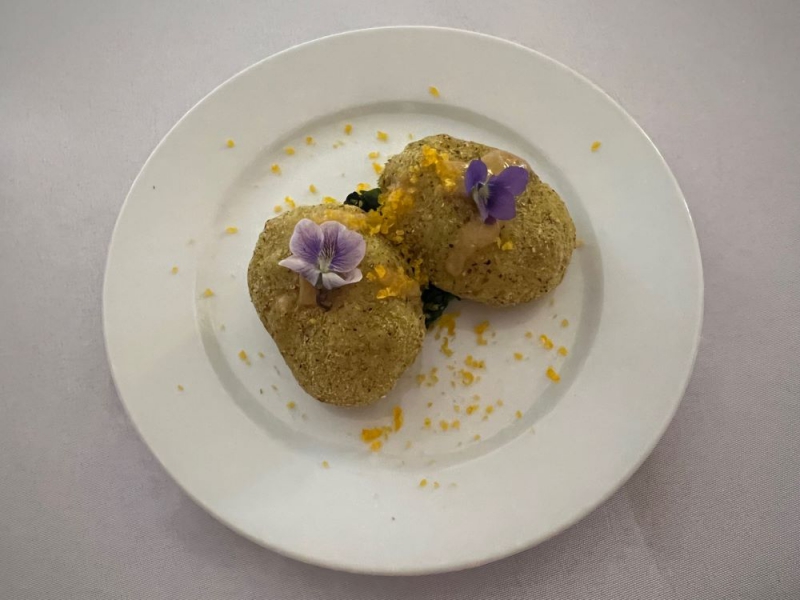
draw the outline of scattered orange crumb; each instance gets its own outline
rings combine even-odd
[[[509,251],[513,249],[514,245],[513,241],[509,240],[501,244],[501,250],[505,251]]]
[[[445,337],[441,345],[440,349],[442,353],[449,357],[453,355],[453,350],[449,348],[449,338]]]
[[[277,213],[278,213],[282,212],[283,208],[282,206],[278,205],[277,204],[274,208],[274,212]]]
[[[206,288],[203,293],[203,297],[207,298],[211,297],[215,295],[213,291],[209,288]]]
[[[462,382],[465,386],[471,385],[475,380],[475,376],[471,372],[464,370],[459,371],[461,376]]]
[[[414,136],[413,137],[413,133],[408,133],[408,139],[411,140],[412,140]]]
[[[329,196],[325,196],[324,198],[323,196],[323,203],[328,204],[336,204],[339,202],[334,198]]]
[[[591,151],[594,152],[598,151],[599,150],[601,146],[601,142],[599,141],[594,141],[591,146]]]
[[[450,424],[445,420],[441,420],[439,424],[440,427],[442,431],[447,431],[449,428]]]
[[[345,125],[343,130],[345,134],[350,135],[352,132],[353,128],[352,124],[349,124],[349,123]]]
[[[430,418],[426,417],[424,420],[424,427],[429,429],[432,423]]]
[[[382,444],[383,445],[381,440],[374,440],[370,445],[370,450],[374,452],[378,451],[382,448]]]
[[[451,428],[458,430],[460,429],[460,420],[456,419],[457,420],[453,420],[450,424]]]
[[[437,87],[431,85],[428,89],[429,94],[434,97],[438,98],[440,97],[440,93]]]
[[[225,231],[227,234],[235,234],[239,232],[238,227],[232,226],[230,226],[226,228]]]
[[[473,436],[473,440],[478,441],[482,438],[481,437],[480,434],[476,434]]]
[[[281,170],[280,166],[276,163],[275,163],[271,165],[271,169],[272,173],[277,174],[281,174]]]
[[[426,376],[424,376],[426,375],[421,373],[416,376],[416,380],[418,384],[420,386],[425,383]]]
[[[467,355],[464,362],[468,367],[477,369],[481,369],[485,368],[485,360],[478,360],[474,359],[472,355]]]
[[[581,239],[577,239],[575,245],[575,247],[576,249],[581,248],[585,245],[584,241]]]
[[[482,336],[490,326],[489,321],[483,321],[474,327],[474,331],[477,335],[477,341],[478,345],[487,345],[487,340]]]
[[[545,349],[549,350],[553,348],[554,344],[551,339],[546,336],[545,334],[541,334],[539,338],[541,344]]]
[[[383,427],[375,427],[373,428],[368,428],[362,429],[361,436],[362,441],[366,443],[371,442],[383,436],[386,432],[387,428]]]
[[[423,478],[424,479],[421,479],[419,483],[419,487],[423,488],[427,486],[428,482],[427,479]]]
[[[184,391],[184,386],[183,386],[179,384],[177,386],[178,391]]]
[[[561,327],[565,328],[569,326],[569,322],[567,319],[563,319],[561,322]]]
[[[562,356],[566,356],[568,355],[568,351],[566,347],[562,346],[558,348],[558,354]]]
[[[515,413],[515,417],[518,419],[521,419],[523,415],[521,411],[519,410],[518,409]]]
[[[455,335],[456,318],[460,315],[460,312],[453,312],[449,313],[446,313],[441,316],[437,324],[439,330],[446,329],[448,335],[453,336]]]
[[[561,378],[559,374],[558,374],[551,366],[547,368],[546,374],[548,378],[555,382],[559,382]]]
[[[384,132],[379,130],[376,135],[377,139],[381,141],[387,141],[388,139],[388,134]]]
[[[370,189],[370,185],[362,182],[357,184],[356,189],[358,191],[365,191],[369,189]]]
[[[287,403],[286,406],[289,410],[296,408],[296,403],[293,401],[291,401]]]
[[[519,352],[515,352],[513,355],[515,360],[519,361],[523,360],[524,356],[523,354]]]
[[[374,170],[376,174],[381,174],[384,169],[384,167],[380,164],[376,162],[372,163],[373,170]]]
[[[285,148],[285,153],[290,156],[295,154],[295,150],[294,148],[290,146]]]
[[[371,159],[375,159],[379,157],[380,156],[380,152],[378,151],[373,151],[369,153],[368,156]]]
[[[439,482],[437,481],[436,480],[433,484],[433,488],[436,489],[438,489],[440,486]]]
[[[427,403],[427,407],[430,408],[433,406],[433,402],[428,401],[430,402]]]
[[[235,145],[235,143],[233,139],[228,139],[226,143],[227,147],[229,148],[233,148]]]
[[[311,136],[306,136],[305,141],[306,144],[309,145],[313,145],[314,143],[314,138]]]
[[[171,272],[173,275],[177,274],[179,270],[178,266],[173,266],[171,270]]]
[[[241,350],[238,354],[239,359],[249,365],[250,363],[249,358],[245,350]]]
[[[323,460],[321,464],[323,468],[328,469],[330,466],[327,460]]]
[[[461,409],[461,406],[457,404],[454,404],[453,407],[454,412],[459,413],[460,413]]]
[[[503,407],[504,406],[504,402],[502,399],[498,399],[495,404],[499,407]]]
[[[529,331],[525,333],[525,337],[529,339],[533,338],[533,333],[530,331]]]
[[[466,412],[469,416],[475,412],[479,409],[479,405],[477,404],[473,404],[466,407]]]
[[[486,414],[492,414],[494,411],[494,406],[492,405],[488,405],[485,409]]]
[[[308,188],[311,193],[317,193],[317,189],[315,185],[314,184],[310,184]]]
[[[393,409],[393,428],[395,432],[399,431],[402,427],[404,422],[404,417],[402,408],[396,405]]]
[[[265,354],[261,351],[258,351],[258,356],[263,359],[264,357],[265,359]]]
[[[285,196],[284,201],[290,208],[294,208],[296,207],[296,203],[295,202],[290,196]]]

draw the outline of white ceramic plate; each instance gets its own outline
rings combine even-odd
[[[697,240],[681,191],[661,156],[642,130],[613,100],[581,76],[542,55],[507,41],[457,30],[404,27],[359,31],[321,39],[275,55],[238,74],[202,100],[164,138],[137,177],[120,215],[110,247],[104,290],[104,322],[109,359],[120,395],[142,437],[175,480],[210,513],[248,538],[292,557],[333,568],[369,573],[418,574],[465,568],[510,555],[556,534],[595,508],[630,476],[659,440],[682,397],[696,354],[702,315],[702,272]],[[341,200],[357,183],[377,180],[367,153],[379,150],[381,162],[414,138],[441,132],[502,147],[521,155],[565,198],[584,246],[576,251],[565,281],[553,294],[532,304],[504,311],[462,302],[450,359],[440,351],[441,340],[429,334],[423,353],[389,396],[370,409],[344,410],[321,405],[301,391],[250,305],[245,272],[259,231],[288,194],[298,203],[317,203],[325,194]],[[393,406],[403,407],[406,425],[374,453],[360,440],[361,428],[390,423]],[[460,373],[467,353],[487,363],[477,382],[465,386]],[[475,324],[490,320],[486,346],[476,344]],[[418,385],[417,376],[437,367],[439,383]],[[538,344],[541,333],[556,342],[552,351]],[[562,376],[559,384],[544,376],[550,365]],[[386,143],[375,138],[377,129],[390,134]]]

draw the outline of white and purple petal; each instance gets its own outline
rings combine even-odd
[[[485,183],[488,176],[488,167],[482,160],[472,160],[469,164],[466,170],[464,178],[465,186],[467,194],[472,195],[476,187],[480,183]]]
[[[310,263],[299,257],[292,255],[283,260],[279,261],[279,265],[287,268],[302,276],[310,283],[315,286],[318,284],[321,274],[315,263]]]
[[[290,240],[289,246],[293,255],[312,265],[317,265],[323,242],[323,232],[319,225],[309,219],[302,219],[296,225]]]
[[[323,288],[330,290],[336,289],[345,285],[356,283],[362,279],[362,272],[357,268],[342,274],[332,272],[322,273],[321,282]]]
[[[348,273],[357,267],[363,259],[366,251],[366,244],[362,235],[349,229],[339,222],[330,221],[322,224],[322,228],[325,240],[324,245],[327,249],[330,242],[332,250],[328,270],[340,273]]]

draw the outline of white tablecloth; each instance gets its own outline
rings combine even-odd
[[[800,1],[551,1],[283,2],[122,1],[55,2],[0,2],[0,599],[320,599],[341,600],[616,599],[799,599],[800,591]],[[388,24],[433,24],[473,29],[515,40],[550,55],[588,76],[621,102],[655,140],[681,184],[693,214],[703,254],[706,283],[705,325],[697,366],[680,410],[655,452],[625,486],[600,508],[556,539],[499,563],[461,573],[415,578],[380,578],[337,573],[295,562],[245,541],[202,511],[169,478],[135,433],[115,393],[105,358],[101,325],[101,284],[106,251],[114,221],[131,182],[155,144],[188,108],[217,84],[257,60],[295,44],[337,31]]]

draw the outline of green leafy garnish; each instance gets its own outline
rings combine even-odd
[[[451,301],[460,298],[433,285],[429,285],[421,290],[421,296],[426,328],[430,328],[442,315]],[[367,212],[379,209],[379,198],[381,191],[379,187],[369,190],[352,192],[346,198],[343,204],[355,206]]]

